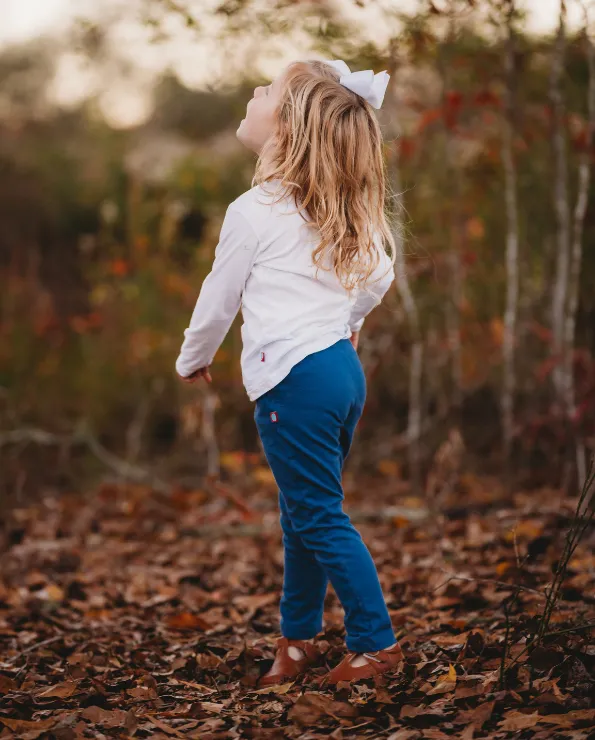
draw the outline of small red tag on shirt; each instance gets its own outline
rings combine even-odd
[[[276,411],[272,411],[271,413],[270,411],[270,418],[272,422],[277,422],[278,420],[278,416]]]
[[[265,353],[263,352],[261,352],[261,362],[264,362],[265,360]]]

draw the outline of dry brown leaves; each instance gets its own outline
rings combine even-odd
[[[462,513],[459,488],[455,510],[443,512],[439,529],[414,524],[401,517],[359,527],[378,566],[391,614],[406,660],[400,672],[336,689],[318,690],[312,680],[339,661],[344,649],[342,610],[331,588],[325,602],[325,631],[318,638],[326,659],[303,678],[271,689],[255,689],[257,678],[270,666],[278,630],[278,604],[282,579],[282,554],[275,489],[266,483],[221,497],[214,491],[176,491],[170,498],[140,487],[108,484],[88,496],[64,496],[14,511],[1,529],[0,616],[0,737],[77,739],[86,737],[217,738],[386,738],[404,740],[451,738],[594,738],[595,729],[595,648],[592,629],[570,630],[595,618],[593,534],[576,553],[546,642],[536,650],[523,652],[543,605],[543,595],[575,502],[564,502],[556,492],[520,493],[485,510],[490,486],[466,478],[466,512]],[[385,478],[350,485],[349,506],[395,504],[397,484]],[[522,587],[509,619],[506,665],[516,660],[502,685],[500,679],[507,626],[502,604],[518,585]],[[255,527],[242,537],[233,528],[248,521]],[[203,536],[216,526],[218,536]]]

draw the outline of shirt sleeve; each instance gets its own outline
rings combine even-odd
[[[366,316],[380,303],[395,278],[394,268],[390,259],[382,247],[380,247],[380,259],[378,265],[369,278],[365,286],[360,288],[355,302],[352,308],[349,321],[349,327],[352,332],[359,332]]]
[[[176,364],[176,372],[183,377],[188,377],[197,370],[211,364],[215,354],[226,335],[240,307],[242,294],[255,259],[258,242],[256,235],[248,221],[239,211],[228,207],[222,226],[211,271],[204,280],[188,327],[184,332],[184,340]]]

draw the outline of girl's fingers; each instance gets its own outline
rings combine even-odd
[[[208,369],[209,368],[200,368],[189,376],[185,377],[179,376],[182,381],[186,383],[195,383],[199,378],[203,377],[208,383],[212,383],[212,378]]]

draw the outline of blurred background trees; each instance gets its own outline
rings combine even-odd
[[[403,254],[394,290],[366,322],[359,349],[368,379],[368,402],[350,464],[352,470],[398,475],[422,488],[433,456],[449,433],[461,433],[469,468],[498,474],[505,470],[525,483],[576,483],[595,444],[595,215],[592,180],[594,111],[593,8],[578,2],[581,23],[569,27],[567,3],[559,3],[558,31],[548,36],[528,33],[523,0],[427,0],[406,14],[394,12],[392,2],[203,3],[165,0],[135,4],[106,3],[104,15],[78,18],[59,33],[0,48],[0,496],[18,500],[43,486],[74,487],[108,468],[120,475],[153,475],[183,483],[259,454],[258,440],[240,371],[239,315],[212,367],[213,387],[186,387],[175,378],[174,362],[200,286],[210,267],[227,203],[249,188],[255,159],[234,136],[255,85],[269,80],[292,55],[345,59],[352,69],[388,69],[393,77],[380,113]]]

